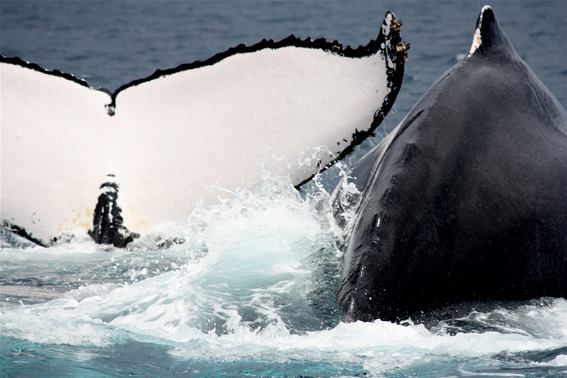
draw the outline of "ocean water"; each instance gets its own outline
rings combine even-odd
[[[267,176],[256,191],[232,193],[222,204],[195,210],[179,230],[188,242],[165,249],[152,247],[151,240],[138,240],[125,252],[94,245],[88,238],[66,242],[50,248],[4,248],[0,256],[0,281],[3,295],[0,311],[0,372],[7,376],[103,377],[108,376],[343,376],[430,377],[453,376],[555,376],[567,373],[567,300],[549,298],[514,304],[489,304],[452,319],[425,325],[409,321],[399,324],[382,321],[343,323],[336,308],[335,295],[340,263],[340,252],[335,245],[344,238],[344,231],[334,226],[321,194],[303,198],[293,188],[288,178]]]
[[[263,38],[280,39],[292,33],[304,37],[323,37],[353,45],[364,44],[376,35],[384,12],[392,9],[403,22],[403,37],[412,44],[404,82],[396,104],[379,131],[338,167],[317,178],[303,193],[297,193],[288,178],[266,175],[256,190],[227,193],[224,201],[216,206],[199,208],[187,215],[187,221],[163,233],[182,236],[187,242],[159,248],[151,235],[136,241],[126,251],[94,245],[87,237],[76,237],[49,248],[30,247],[23,241],[0,233],[0,376],[104,377],[109,376],[316,376],[457,377],[466,376],[543,377],[567,376],[567,300],[555,298],[543,298],[521,303],[480,303],[443,321],[391,323],[382,321],[343,323],[334,301],[342,251],[337,247],[348,232],[335,225],[325,202],[340,170],[344,170],[398,122],[432,82],[468,52],[476,19],[483,2],[319,2],[224,1],[220,2],[118,1],[0,1],[0,53],[6,56],[16,55],[49,68],[56,68],[86,79],[94,86],[114,89],[126,82],[149,75],[155,70],[205,58],[239,43],[253,43]],[[567,106],[567,3],[563,1],[542,2],[492,1],[497,18],[524,59],[561,102]]]

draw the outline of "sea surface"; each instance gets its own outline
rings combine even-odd
[[[232,192],[222,204],[197,208],[171,232],[184,238],[186,243],[158,247],[152,237],[142,237],[124,251],[95,245],[86,237],[72,238],[49,248],[36,247],[0,231],[0,377],[194,376],[198,377],[239,376],[530,377],[567,377],[567,300],[548,297],[520,303],[479,303],[474,309],[442,321],[390,323],[386,321],[343,323],[334,299],[345,231],[336,226],[325,203],[339,170],[347,168],[397,124],[431,84],[468,53],[479,10],[486,2],[378,1],[58,1],[0,1],[0,55],[15,56],[86,79],[93,86],[113,90],[126,82],[150,75],[153,71],[207,58],[240,43],[252,44],[264,38],[281,39],[291,34],[302,37],[321,37],[357,47],[376,37],[385,12],[392,9],[403,22],[402,35],[411,45],[403,84],[396,103],[379,130],[338,167],[322,175],[302,193],[295,192],[289,178],[267,175],[254,191]],[[563,105],[567,105],[567,1],[492,1],[496,17],[525,61]]]

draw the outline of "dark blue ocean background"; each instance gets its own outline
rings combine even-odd
[[[23,287],[20,293],[10,292],[11,301],[20,299],[27,305],[39,303],[41,307],[23,306],[21,312],[12,312],[13,304],[0,305],[0,329],[18,330],[6,335],[0,334],[0,376],[20,377],[189,376],[373,376],[405,377],[478,376],[563,376],[567,375],[567,301],[556,300],[550,307],[528,304],[516,310],[499,310],[483,314],[471,314],[463,324],[438,324],[431,332],[415,325],[402,326],[385,323],[345,325],[333,328],[339,321],[326,299],[325,281],[319,282],[319,314],[312,315],[313,305],[298,304],[284,295],[269,293],[286,325],[300,324],[296,330],[318,331],[295,338],[281,332],[194,337],[186,329],[165,338],[144,306],[150,301],[144,295],[155,295],[157,302],[174,308],[191,296],[194,288],[217,288],[214,278],[206,275],[197,283],[190,280],[176,292],[168,290],[186,277],[179,267],[191,259],[182,248],[165,251],[148,250],[109,254],[79,244],[54,248],[43,255],[25,254],[15,250],[0,251],[0,285]],[[255,0],[205,1],[126,0],[120,1],[0,0],[0,55],[17,56],[50,69],[57,69],[87,80],[91,86],[113,90],[130,81],[151,75],[155,70],[204,59],[241,43],[253,44],[264,38],[279,40],[289,35],[336,40],[350,46],[364,45],[377,35],[385,12],[390,9],[403,21],[402,37],[411,44],[404,81],[396,102],[374,139],[365,142],[346,163],[350,163],[393,129],[431,84],[468,53],[478,14],[485,1],[259,1]],[[563,106],[567,107],[567,1],[499,1],[490,1],[499,22],[520,54]],[[280,237],[288,237],[292,245],[312,249],[330,241],[318,235],[308,216],[298,231],[285,223],[267,227]],[[248,238],[238,234],[240,227],[229,236],[248,241],[234,250],[244,256],[260,248],[265,239],[251,232]],[[227,269],[227,283],[237,288],[246,288],[247,266],[240,266],[237,273]],[[310,252],[312,272],[328,268],[329,262]],[[46,302],[86,283],[91,285],[76,291],[61,304]],[[308,322],[313,318],[328,320],[329,331],[319,330]],[[232,262],[229,252],[224,256],[233,266],[256,260],[257,255]],[[127,324],[109,325],[113,319],[129,319],[138,329]],[[298,214],[286,215],[294,222],[305,219],[301,208]],[[268,286],[280,282],[272,276],[265,276]],[[276,199],[300,206],[285,196]],[[211,223],[217,214],[202,215]],[[212,265],[223,273],[226,265]],[[379,339],[377,345],[369,344],[371,338]],[[140,290],[141,278],[148,277]],[[74,249],[87,249],[75,255]],[[291,305],[278,307],[278,301]]]

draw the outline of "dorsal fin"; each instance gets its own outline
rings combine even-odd
[[[487,5],[482,8],[478,18],[472,44],[470,49],[469,56],[476,54],[481,54],[485,56],[491,54],[512,53],[516,53],[511,43],[504,32],[497,23],[493,10],[490,6]]]

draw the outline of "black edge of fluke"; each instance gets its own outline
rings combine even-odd
[[[389,41],[393,41],[392,34],[397,35],[399,40],[399,32],[401,24],[389,10],[385,15],[383,23],[377,38],[368,42],[367,45],[354,48],[350,46],[345,47],[336,40],[331,42],[323,38],[314,39],[310,38],[300,39],[293,34],[279,41],[275,41],[272,39],[265,39],[253,45],[240,44],[203,61],[195,61],[191,63],[183,64],[173,68],[162,70],[157,70],[151,75],[147,77],[135,80],[121,86],[111,94],[111,102],[109,106],[113,111],[117,105],[117,97],[119,93],[131,87],[159,78],[184,71],[203,67],[213,65],[231,56],[246,53],[250,53],[265,49],[276,49],[288,47],[296,47],[318,49],[350,58],[360,58],[369,56],[381,51],[381,44]],[[400,55],[403,55],[403,61],[407,56],[408,43],[403,45],[406,48],[398,47],[404,50]],[[391,54],[388,50],[388,54],[394,64],[400,59],[394,58],[399,54]],[[392,48],[394,51],[398,48],[397,44],[392,43]],[[388,37],[384,31],[386,27],[388,31]]]
[[[42,247],[47,247],[48,245],[40,240],[36,238],[24,228],[16,225],[6,220],[4,220],[0,227],[14,234],[34,243]]]
[[[95,88],[90,85],[86,80],[79,78],[70,73],[66,73],[56,69],[51,70],[43,67],[36,63],[26,61],[17,56],[13,57],[7,57],[0,54],[0,63],[6,63],[16,65],[36,71],[45,74],[62,78],[66,79],[89,89],[97,90],[105,93],[112,97],[112,92],[105,88]]]
[[[271,39],[264,39],[253,45],[240,44],[215,55],[203,61],[195,61],[191,63],[182,64],[176,67],[167,69],[159,69],[149,76],[134,80],[121,86],[114,91],[103,88],[94,88],[88,82],[73,75],[56,70],[45,69],[36,63],[28,62],[18,57],[6,57],[0,54],[0,63],[14,64],[46,74],[63,78],[89,88],[107,93],[111,99],[110,103],[106,105],[107,113],[111,116],[115,114],[117,103],[116,99],[119,93],[131,87],[159,78],[180,72],[212,65],[218,63],[224,59],[237,54],[254,52],[264,49],[277,49],[287,47],[298,47],[318,49],[350,58],[359,58],[372,55],[381,50],[381,43],[395,40],[395,38],[386,38],[383,30],[386,25],[390,31],[390,36],[397,35],[399,40],[399,23],[392,12],[388,11],[385,16],[382,28],[376,39],[370,41],[367,45],[354,48],[350,46],[344,46],[336,40],[331,42],[323,38],[314,39],[310,38],[300,39],[293,34],[279,41],[275,41]],[[404,44],[405,48],[402,53],[398,54],[387,53],[395,64],[398,60],[397,55],[403,55],[404,61],[407,54],[408,44]],[[404,47],[392,43],[393,50]],[[402,73],[399,77],[398,89],[401,84]]]
[[[319,172],[307,178],[295,186],[298,190],[306,183],[310,181],[315,175],[323,172],[340,160],[352,153],[355,147],[362,143],[367,137],[374,136],[375,131],[387,115],[394,103],[396,99],[402,84],[404,73],[405,64],[410,46],[408,42],[402,40],[400,30],[401,30],[402,22],[398,20],[393,12],[388,11],[385,15],[382,25],[380,29],[380,33],[376,40],[371,41],[365,48],[374,51],[373,53],[380,51],[388,62],[388,59],[393,65],[387,64],[388,87],[390,91],[387,95],[381,108],[376,111],[373,121],[368,130],[357,130],[353,133],[351,143],[339,154],[331,161],[319,170]],[[381,43],[384,43],[384,49],[381,49]]]

